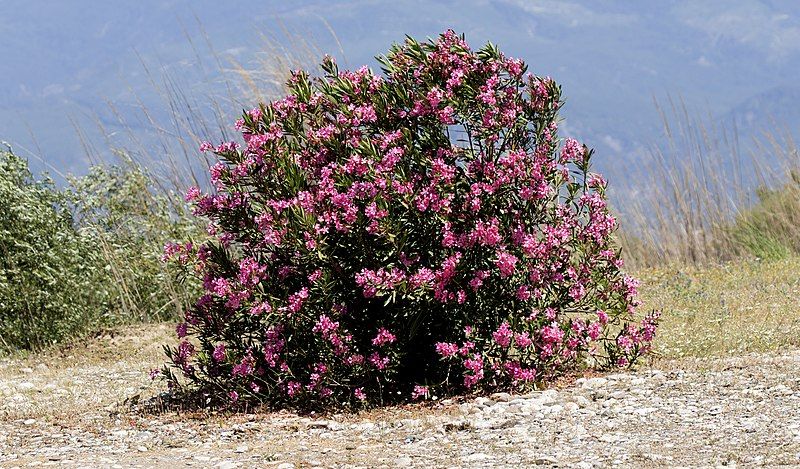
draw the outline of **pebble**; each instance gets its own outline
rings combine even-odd
[[[580,407],[577,403],[573,402],[568,402],[564,404],[563,408],[569,412],[571,413],[577,411]]]
[[[481,407],[485,407],[494,405],[495,401],[491,399],[483,397],[477,397],[474,402],[477,406]]]
[[[605,386],[608,381],[608,379],[600,377],[595,377],[586,380],[583,384],[584,388],[592,389],[596,389]]]
[[[475,453],[465,457],[464,460],[468,462],[477,462],[484,461],[490,459],[490,456],[484,453]]]

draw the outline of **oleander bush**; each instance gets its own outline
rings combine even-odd
[[[193,187],[187,194],[199,216],[206,217],[213,242],[170,244],[165,254],[201,277],[205,291],[176,328],[180,343],[166,349],[171,362],[161,371],[175,393],[218,402],[260,402],[279,407],[340,407],[379,404],[458,393],[527,388],[577,367],[631,366],[651,346],[658,314],[637,317],[637,281],[621,272],[622,260],[610,237],[618,224],[607,208],[604,178],[590,171],[591,150],[572,139],[560,140],[557,134],[561,89],[553,80],[529,74],[523,61],[506,57],[491,43],[474,52],[455,32],[449,31],[424,44],[409,38],[380,59],[383,75],[366,68],[342,72],[329,56],[322,63],[323,76],[315,79],[300,70],[291,76],[288,96],[245,112],[236,125],[244,141],[200,145],[219,159],[210,171],[214,189],[205,194]]]

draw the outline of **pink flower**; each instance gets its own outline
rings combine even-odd
[[[223,278],[217,278],[212,281],[211,284],[210,290],[217,295],[221,297],[225,297],[231,293],[231,288],[229,283],[227,279]]]
[[[287,390],[287,394],[291,397],[295,396],[296,394],[302,390],[302,385],[299,383],[295,381],[289,381],[286,386]]]
[[[176,333],[178,337],[178,338],[182,339],[187,336],[188,324],[185,322],[181,322],[183,323],[179,323],[176,327]]]
[[[266,302],[262,302],[254,306],[250,310],[250,314],[258,316],[258,315],[267,314],[273,310],[270,304]]]
[[[499,346],[503,348],[507,348],[510,344],[513,334],[509,325],[508,322],[503,322],[499,328],[492,335],[494,340]]]
[[[515,334],[515,344],[520,348],[525,348],[531,345],[532,341],[529,336],[528,332],[524,332],[521,334]]]
[[[372,352],[374,353],[369,357],[370,364],[371,362],[373,366],[379,370],[384,370],[388,366],[389,362],[389,357],[383,357],[376,352]]]
[[[561,153],[561,161],[565,163],[572,161],[582,162],[585,155],[585,151],[583,146],[576,140],[568,137],[565,141],[564,146]]]
[[[434,272],[427,268],[423,267],[416,273],[411,276],[408,281],[411,286],[415,288],[419,288],[424,286],[428,286],[434,280],[435,276]]]
[[[307,278],[309,283],[313,284],[315,283],[321,278],[322,274],[322,270],[320,269],[316,269],[315,271],[310,274]]]
[[[459,350],[459,354],[463,356],[467,356],[475,347],[475,343],[471,341],[465,341],[462,345]]]
[[[214,347],[212,355],[213,360],[217,362],[221,362],[224,361],[225,357],[225,346],[223,343],[219,343]]]
[[[330,319],[327,315],[321,315],[315,325],[313,331],[321,334],[324,336],[331,335],[329,334],[337,330],[339,326],[339,322],[335,322]]]
[[[609,319],[607,313],[599,309],[596,313],[598,317],[600,324],[604,325],[608,323]]]
[[[497,261],[496,259],[495,264],[500,271],[501,277],[507,277],[513,274],[518,259],[514,256],[510,254],[505,251],[497,251]]]
[[[634,342],[631,337],[626,335],[623,335],[617,338],[617,343],[620,348],[626,352],[630,352],[634,346]]]
[[[536,374],[534,369],[528,369],[521,367],[519,363],[515,362],[508,362],[504,364],[504,367],[509,376],[516,382],[522,381],[525,382],[534,381]]]
[[[288,300],[288,309],[291,313],[295,313],[299,311],[304,303],[308,298],[309,292],[307,287],[303,287],[297,292],[291,295]]]
[[[200,198],[201,194],[200,189],[194,186],[191,186],[187,191],[185,197],[184,197],[187,202],[191,202],[196,200]]]
[[[252,374],[254,370],[255,360],[250,351],[248,351],[247,355],[237,364],[233,368],[231,372],[232,376],[248,376]]]
[[[457,354],[459,350],[459,346],[453,343],[439,342],[435,346],[437,353],[444,358],[453,356]]]
[[[469,285],[476,292],[483,284],[483,280],[489,276],[488,272],[484,271],[477,271],[472,279],[470,280]]]
[[[412,399],[416,400],[417,399],[427,396],[429,391],[427,386],[423,386],[415,385],[411,395]]]
[[[373,338],[372,343],[375,346],[381,346],[395,342],[396,336],[392,334],[384,328],[380,328],[377,335]]]
[[[529,288],[527,285],[521,285],[517,290],[516,294],[517,298],[521,301],[525,301],[529,299],[531,295]]]
[[[363,389],[363,387],[362,387],[355,389],[354,392],[355,397],[361,401],[365,401],[367,398],[366,394]]]
[[[253,286],[257,284],[266,277],[266,267],[260,265],[254,258],[245,258],[240,261],[238,279],[241,284],[247,286]]]
[[[602,330],[602,325],[598,322],[593,322],[589,324],[587,331],[587,335],[591,341],[597,340],[600,335]]]
[[[456,300],[458,304],[464,304],[466,301],[466,292],[463,290],[459,290],[456,294]]]
[[[582,282],[577,282],[570,287],[569,292],[570,297],[575,301],[579,301],[580,299],[584,297],[586,291],[585,287]]]
[[[546,326],[541,329],[541,333],[542,341],[549,344],[560,344],[563,339],[565,334],[557,322],[553,322],[548,326]]]
[[[465,375],[464,378],[464,386],[468,389],[472,388],[473,387],[482,379],[483,375],[483,371],[481,370],[482,371],[478,374],[470,375]]]
[[[483,360],[480,356],[476,354],[470,359],[466,359],[464,362],[464,366],[467,370],[472,372],[472,374],[465,374],[464,379],[464,384],[467,389],[471,388],[479,382],[484,377]]]
[[[480,372],[483,368],[483,360],[480,356],[476,354],[471,358],[465,360],[463,364],[465,368],[475,373]]]
[[[631,297],[635,297],[638,293],[638,289],[640,282],[632,277],[627,275],[625,275],[623,279],[623,283],[625,288],[625,292],[626,296]]]
[[[364,356],[359,354],[354,354],[349,356],[345,359],[345,363],[350,366],[363,364],[365,360]]]

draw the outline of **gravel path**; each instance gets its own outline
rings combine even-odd
[[[658,369],[580,379],[563,387],[523,396],[498,395],[461,402],[445,401],[431,407],[414,406],[317,419],[286,413],[226,416],[214,415],[141,414],[120,403],[120,397],[149,389],[143,374],[95,365],[67,367],[56,373],[34,368],[13,370],[14,362],[4,362],[6,371],[0,377],[0,466],[171,467],[356,467],[520,467],[538,465],[579,467],[748,466],[800,466],[800,351],[779,355],[749,355],[741,358],[661,363]],[[77,388],[64,388],[63,383],[73,378],[81,382]],[[58,406],[58,402],[72,399],[78,405]],[[37,379],[38,373],[56,384]]]

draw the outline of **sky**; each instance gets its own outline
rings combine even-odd
[[[428,2],[414,0],[276,1],[150,0],[126,1],[0,0],[0,138],[28,157],[35,169],[81,174],[91,162],[106,159],[111,147],[146,153],[153,159],[185,158],[190,136],[178,128],[200,124],[175,121],[177,115],[201,115],[214,125],[194,130],[213,139],[232,123],[235,115],[258,99],[237,78],[236,67],[251,70],[265,82],[273,78],[263,70],[263,62],[280,65],[295,50],[312,62],[329,52],[351,69],[364,64],[377,68],[374,58],[408,34],[422,39],[451,28],[464,35],[475,48],[490,40],[509,55],[524,59],[534,73],[551,76],[562,84],[565,101],[563,131],[597,148],[597,160],[602,167],[633,159],[644,149],[663,138],[663,127],[657,106],[682,101],[692,111],[722,123],[736,122],[744,139],[752,138],[774,122],[793,130],[800,127],[800,86],[800,2],[769,0],[665,0],[657,2],[597,0],[461,0]],[[172,146],[170,140],[186,143],[183,147]],[[285,49],[265,46],[279,42]]]

